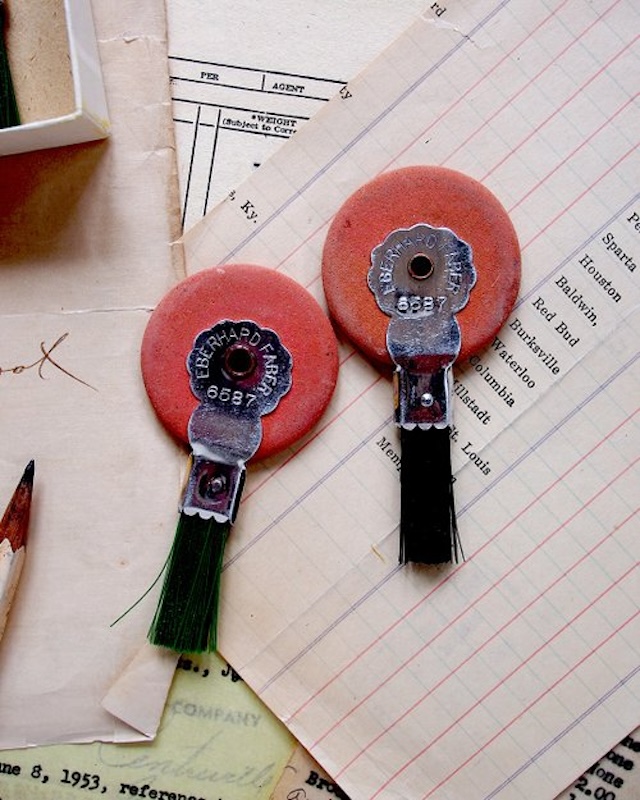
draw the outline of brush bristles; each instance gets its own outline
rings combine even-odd
[[[155,615],[148,634],[151,643],[182,653],[212,652],[216,647],[220,581],[225,546],[229,531],[229,523],[219,523],[212,519],[204,520],[199,517],[181,514],[166,568],[163,586]]]
[[[454,504],[452,471],[450,453],[449,428],[437,429],[433,427],[425,430],[417,428],[411,430],[401,429],[401,510],[399,563],[441,564],[459,560],[459,541]]]

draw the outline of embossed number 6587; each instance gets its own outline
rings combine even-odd
[[[222,403],[229,403],[234,406],[249,405],[256,400],[256,395],[251,393],[245,392],[241,390],[233,390],[229,387],[222,387],[212,384],[207,388],[207,398],[210,400],[217,400]]]
[[[430,314],[441,310],[446,301],[446,296],[434,296],[402,295],[397,299],[396,308],[399,313],[406,314],[410,314],[425,313]]]

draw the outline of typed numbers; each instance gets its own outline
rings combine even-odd
[[[95,774],[81,773],[78,771],[71,771],[63,769],[63,776],[60,783],[68,784],[76,788],[92,791],[98,791],[101,793],[106,793],[106,786],[101,785],[100,775]]]
[[[574,787],[587,796],[591,795],[596,800],[616,800],[616,794],[612,791],[600,786],[593,791],[588,787],[588,779],[583,775],[577,782]],[[577,800],[577,796],[573,791],[570,795],[570,800]]]

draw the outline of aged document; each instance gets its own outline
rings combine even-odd
[[[345,82],[362,69],[411,24],[426,6],[424,0],[403,0],[390,4],[384,0],[354,3],[327,2],[320,7],[313,3],[254,3],[244,0],[216,4],[215,9],[200,0],[181,0],[167,3],[171,85],[181,188],[184,230],[188,230],[297,131],[336,93],[344,90]]]
[[[5,800],[59,800],[84,796],[105,798],[144,797],[159,800],[218,800],[268,800],[286,765],[294,743],[291,735],[251,692],[234,670],[216,654],[180,659],[158,734],[153,741],[129,744],[97,743],[82,745],[58,745],[0,753],[0,796]]]
[[[567,789],[557,796],[556,800],[575,800],[583,795],[592,796],[601,800],[636,800],[640,791],[640,772],[637,767],[640,750],[640,728],[626,737],[593,764]],[[273,792],[272,800],[326,800],[327,794],[336,796],[342,800],[348,797],[337,784],[309,754],[301,746],[297,745]]]
[[[334,212],[352,191],[381,171],[417,162],[442,164],[472,174],[499,196],[512,217],[524,253],[524,278],[518,306],[491,346],[456,370],[456,429],[452,436],[464,562],[447,572],[398,567],[396,552],[398,444],[390,419],[390,384],[345,343],[338,393],[321,429],[293,455],[252,471],[241,522],[232,536],[224,575],[221,650],[345,792],[360,797],[555,796],[638,724],[637,546],[634,531],[637,471],[637,286],[638,217],[635,85],[637,58],[632,35],[638,14],[628,2],[564,2],[551,9],[513,1],[460,3],[417,24],[294,137],[290,143],[184,238],[189,272],[217,262],[254,261],[285,270],[322,298],[319,276],[323,239]]]
[[[223,686],[242,687],[242,683],[234,681],[234,671],[228,667],[198,660],[182,660],[157,741],[148,745],[136,745],[134,749],[105,746],[39,748],[33,752],[5,753],[1,760],[20,771],[20,776],[0,774],[0,790],[11,785],[12,798],[35,797],[47,800],[51,797],[70,797],[98,790],[106,797],[127,793],[165,789],[205,797],[243,798],[249,796],[266,797],[274,774],[268,768],[263,774],[256,758],[256,766],[232,763],[224,776],[210,765],[226,751],[217,737],[204,746],[204,739],[192,738],[196,726],[205,738],[218,727],[235,733],[233,737],[227,737],[232,750],[262,755],[272,742],[275,749],[274,761],[259,763],[276,765],[289,744],[283,729],[272,719],[274,727],[266,724],[269,714],[230,695],[219,698],[221,688],[215,674],[225,672]],[[614,800],[632,800],[637,770],[638,734],[626,738],[606,756],[595,759],[586,774],[562,795],[562,800],[574,800],[584,794]],[[344,795],[338,784],[317,763],[303,759],[290,762],[273,797],[299,800]],[[233,145],[244,136],[235,128],[225,132],[230,137],[223,149],[219,138],[217,155],[213,162],[219,180],[211,195],[224,192],[233,187],[238,177],[247,174],[267,153],[249,151],[226,171]],[[398,456],[392,445],[393,429],[388,438],[378,440],[385,457],[394,462]],[[474,399],[468,392],[467,381],[460,380],[456,395],[467,408]],[[230,721],[264,714],[256,727],[232,725]],[[451,11],[433,17],[441,24],[450,18]],[[198,138],[204,129],[190,121],[181,123],[199,131]],[[388,415],[389,406],[386,397],[380,405]],[[181,718],[189,727],[180,729],[175,723]],[[188,143],[186,164],[194,143],[192,138]],[[388,548],[390,564],[395,557],[391,543]],[[197,753],[191,751],[188,741],[197,743]],[[362,795],[357,787],[352,795],[352,800]],[[351,95],[353,86],[346,86],[344,93]],[[576,726],[575,738],[581,737],[580,727]],[[275,65],[293,71],[292,65]],[[176,697],[181,715],[175,713]],[[316,101],[320,107],[325,104],[325,99]],[[203,758],[207,763],[207,770],[202,764]],[[602,746],[598,756],[607,749]],[[457,410],[458,417],[465,412]],[[167,760],[170,751],[173,759]]]
[[[174,671],[176,657],[155,657],[140,670],[148,615],[131,613],[114,628],[110,624],[151,585],[163,563],[180,484],[182,465],[178,448],[166,439],[149,407],[138,370],[140,341],[151,308],[182,273],[180,248],[173,244],[179,233],[178,193],[170,104],[163,2],[135,2],[93,4],[112,125],[112,137],[102,142],[1,158],[0,227],[0,482],[8,488],[29,458],[37,462],[28,557],[0,652],[0,746],[7,748],[55,742],[146,739],[155,733]],[[101,705],[108,692],[117,708],[119,692],[131,690],[128,666],[133,663],[141,681],[126,708],[126,721]]]

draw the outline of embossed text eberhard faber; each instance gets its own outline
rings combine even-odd
[[[488,346],[514,306],[520,282],[520,252],[516,234],[504,209],[493,193],[471,178],[443,167],[410,167],[383,174],[362,187],[345,202],[332,222],[323,251],[323,282],[331,315],[369,360],[394,369],[395,419],[401,439],[400,563],[442,564],[458,559],[459,549],[450,452],[452,410],[451,367],[457,359],[464,359]]]
[[[253,265],[226,265],[199,272],[177,285],[159,304],[148,323],[142,343],[142,369],[145,386],[158,417],[174,438],[190,445],[192,461],[173,545],[165,570],[164,583],[149,635],[152,643],[182,652],[199,652],[215,649],[216,641],[219,587],[225,544],[239,507],[248,459],[269,457],[291,445],[312,428],[325,410],[335,387],[338,363],[336,339],[329,321],[315,300],[299,284],[273,270]]]

